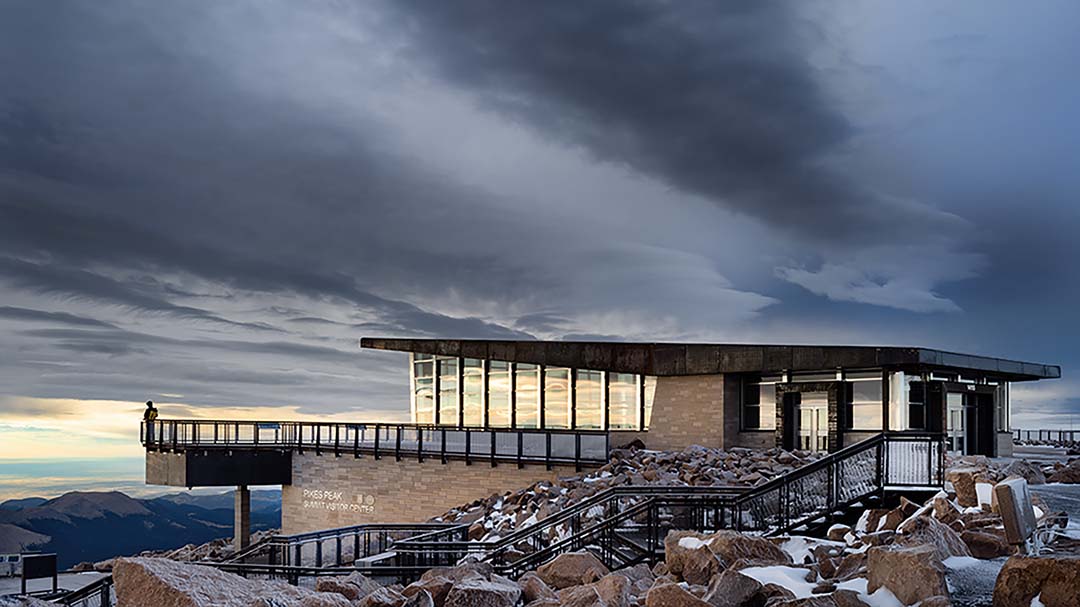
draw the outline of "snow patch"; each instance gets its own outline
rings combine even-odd
[[[678,545],[683,548],[694,550],[709,546],[709,542],[693,537],[684,537],[679,540]]]
[[[993,489],[993,485],[989,483],[976,483],[975,487],[979,503],[982,505],[990,506],[991,504]]]
[[[1030,607],[1046,607],[1041,601],[1041,592],[1031,599]]]

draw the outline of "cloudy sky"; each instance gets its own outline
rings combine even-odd
[[[5,0],[0,9],[0,459],[44,458],[64,453],[100,457],[137,456],[131,419],[146,398],[164,403],[164,414],[298,417],[337,414],[353,419],[401,416],[408,400],[403,356],[358,350],[361,335],[913,344],[1063,365],[1063,380],[1016,390],[1016,425],[1068,427],[1079,408],[1076,304],[1080,290],[1080,170],[1080,82],[1074,76],[1080,5],[1066,0],[1031,3],[730,2],[694,1],[543,2],[382,0],[49,3]]]

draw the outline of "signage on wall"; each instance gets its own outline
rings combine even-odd
[[[357,494],[347,497],[343,491],[316,489],[303,489],[303,508],[308,509],[373,514],[375,510],[375,496],[370,494]]]

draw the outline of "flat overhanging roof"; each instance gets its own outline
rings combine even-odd
[[[726,373],[771,373],[785,371],[810,371],[840,368],[919,367],[952,371],[977,371],[1015,381],[1060,378],[1060,366],[956,353],[925,348],[861,346],[669,343],[480,340],[472,339],[419,339],[363,338],[360,344],[362,348],[474,358],[659,376],[672,376]]]

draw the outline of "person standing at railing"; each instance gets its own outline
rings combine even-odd
[[[154,437],[153,430],[153,422],[158,418],[158,409],[155,408],[152,401],[147,401],[143,419],[146,427],[146,443],[148,447],[151,443]]]

